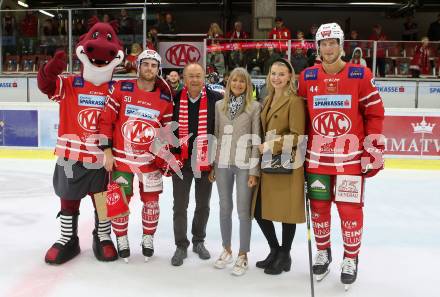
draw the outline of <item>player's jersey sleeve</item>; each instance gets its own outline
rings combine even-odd
[[[105,105],[100,117],[99,122],[99,127],[100,133],[106,136],[110,140],[112,139],[113,125],[117,118],[120,110],[121,102],[120,98],[121,98],[119,90],[120,90],[120,82],[115,82],[110,88],[106,100]]]
[[[298,88],[297,92],[298,96],[303,97],[306,101],[307,97],[307,87],[304,78],[304,71],[302,71],[299,76],[298,81]]]
[[[51,98],[50,96],[50,100],[57,102],[59,102],[65,98],[67,84],[69,84],[69,78],[58,74],[56,82],[56,86],[54,94]]]
[[[173,116],[174,103],[172,99],[170,99],[167,103],[165,109],[164,108],[164,113],[162,117],[161,124],[165,129],[164,131],[165,135],[161,135],[168,144],[173,143],[173,135],[174,137],[172,126],[169,124],[172,122]],[[161,97],[165,95],[161,94]],[[163,101],[161,102],[165,102],[167,101]]]
[[[359,104],[361,112],[364,116],[365,122],[365,135],[376,134],[382,134],[383,130],[384,113],[384,109],[383,102],[374,82],[374,79],[370,70],[365,67],[365,73],[364,77],[361,81],[359,87]]]

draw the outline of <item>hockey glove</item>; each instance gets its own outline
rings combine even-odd
[[[382,145],[377,145],[379,146],[366,148],[365,149],[361,159],[362,172],[366,178],[372,177],[376,175],[378,172],[384,168],[384,163],[383,156],[384,146]]]

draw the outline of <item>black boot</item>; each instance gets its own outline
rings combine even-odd
[[[266,258],[264,260],[256,262],[256,267],[264,269],[270,266],[274,260],[275,260],[279,250],[278,248],[272,248],[271,247],[270,252]]]
[[[70,260],[79,254],[80,252],[79,237],[78,239],[77,232],[78,220],[79,212],[74,214],[70,214],[64,211],[60,211],[57,216],[57,218],[60,217],[61,225],[61,236],[59,240],[53,244],[51,248],[47,252],[45,256],[45,262],[49,264],[62,264]]]
[[[287,252],[280,250],[277,255],[276,258],[269,267],[265,268],[264,273],[272,275],[276,275],[280,274],[284,271],[286,272],[290,271],[291,265],[291,261],[290,252],[291,251]]]
[[[104,261],[106,262],[111,261],[115,261],[118,257],[117,252],[111,238],[111,223],[109,220],[105,221],[99,221],[97,214],[95,210],[95,228],[93,232],[93,244],[92,246],[95,257],[100,261]]]

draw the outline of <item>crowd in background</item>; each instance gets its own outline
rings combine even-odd
[[[420,33],[413,16],[407,17],[402,27],[401,42],[391,42],[380,24],[373,26],[370,36],[359,36],[357,29],[346,33],[345,52],[344,61],[373,67],[373,41],[378,41],[376,56],[377,76],[396,75],[418,77],[422,75],[438,75],[439,46],[435,44],[430,44],[430,41],[440,41],[440,13],[436,21],[432,22],[426,35]],[[6,7],[2,13],[2,42],[3,70],[7,72],[23,71],[34,72],[51,57],[57,49],[68,49],[68,28],[67,13],[59,13],[52,17],[43,17],[34,11],[18,12]],[[145,46],[143,46],[143,22],[138,12],[132,10],[123,9],[115,11],[99,13],[95,10],[73,11],[72,36],[72,44],[76,44],[80,36],[88,31],[88,19],[97,14],[102,22],[117,22],[120,38],[123,42],[127,58],[123,65],[117,69],[117,73],[134,73],[133,62],[143,47],[158,50],[158,40],[179,41],[173,35],[180,33],[178,25],[170,12],[157,12],[147,19],[147,33]],[[216,72],[221,76],[237,67],[245,67],[252,76],[267,74],[268,69],[272,62],[280,58],[287,58],[289,53],[284,49],[268,46],[253,49],[221,50],[209,51],[206,57],[207,73]],[[290,54],[290,61],[297,73],[316,62],[316,53],[313,41],[317,28],[315,24],[306,30],[299,29],[296,32],[287,27],[281,17],[275,17],[273,29],[268,32],[267,40],[292,40],[292,50]],[[236,20],[229,31],[223,32],[220,25],[216,22],[211,23],[206,34],[208,45],[222,44],[236,42],[246,42],[252,36],[244,30],[243,22]],[[73,71],[80,71],[80,62],[73,56]]]

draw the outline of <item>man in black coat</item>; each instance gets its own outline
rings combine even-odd
[[[184,88],[174,97],[174,104],[173,121],[180,123],[175,133],[177,138],[181,140],[187,138],[188,142],[180,143],[179,148],[174,148],[172,152],[179,155],[183,161],[182,175],[183,179],[176,175],[172,175],[174,200],[173,211],[173,221],[176,250],[171,260],[172,266],[179,266],[183,264],[183,260],[187,257],[187,249],[190,243],[187,237],[187,211],[191,184],[195,179],[195,193],[196,207],[192,224],[192,235],[193,251],[198,254],[201,259],[206,260],[210,258],[210,254],[203,244],[206,236],[206,227],[210,210],[209,203],[212,189],[212,185],[208,178],[211,168],[208,158],[211,152],[207,140],[210,135],[214,135],[215,117],[215,107],[216,101],[222,99],[222,94],[206,89],[204,84],[205,72],[201,65],[193,63],[187,65],[184,69]]]

